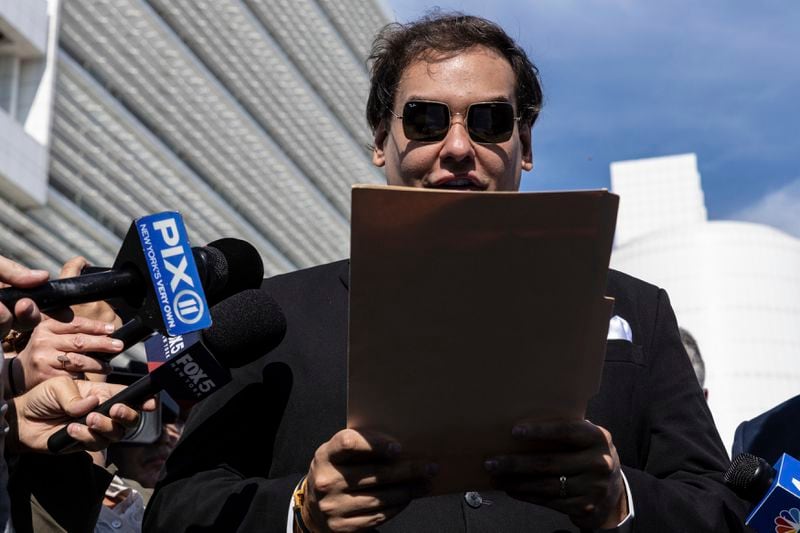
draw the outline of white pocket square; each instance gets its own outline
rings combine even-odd
[[[632,332],[630,326],[627,321],[618,315],[615,315],[610,319],[607,340],[625,340],[632,343]]]

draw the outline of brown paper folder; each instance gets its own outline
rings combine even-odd
[[[619,197],[605,191],[526,193],[498,193],[424,190],[381,186],[356,186],[353,190],[351,256],[348,405],[348,427],[376,429],[398,438],[406,455],[436,460],[441,467],[434,486],[435,493],[488,488],[489,478],[482,466],[486,456],[519,450],[510,433],[515,422],[524,419],[582,419],[588,399],[598,391],[612,301],[604,296]]]

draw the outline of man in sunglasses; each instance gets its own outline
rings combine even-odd
[[[682,345],[671,307],[664,291],[612,271],[607,292],[616,298],[617,329],[609,346],[601,391],[588,408],[589,421],[537,423],[522,421],[508,432],[527,445],[528,453],[488,458],[484,466],[494,478],[498,491],[424,497],[438,466],[402,457],[402,444],[383,434],[345,430],[348,263],[340,262],[266,280],[264,286],[283,306],[289,326],[284,342],[260,361],[236,373],[233,384],[197,407],[149,508],[145,528],[168,531],[188,529],[230,531],[355,531],[379,527],[381,531],[543,531],[612,530],[717,532],[742,530],[742,504],[720,481],[728,460]],[[377,36],[372,53],[372,83],[366,114],[374,133],[373,163],[384,168],[389,184],[413,187],[513,191],[519,188],[521,171],[532,169],[531,129],[543,100],[535,66],[502,29],[485,19],[458,15],[435,15],[407,25],[391,24]]]

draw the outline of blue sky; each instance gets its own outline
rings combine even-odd
[[[545,92],[545,107],[534,129],[535,169],[523,177],[523,189],[538,190],[609,187],[609,163],[613,161],[696,152],[710,218],[747,220],[770,224],[800,238],[800,5],[796,0],[772,1],[721,0],[650,2],[631,0],[468,0],[434,3],[417,0],[383,0],[398,22],[412,20],[434,6],[484,16],[501,24],[526,49],[540,70]]]

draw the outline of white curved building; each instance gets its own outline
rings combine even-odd
[[[724,442],[730,451],[736,426],[743,420],[751,418],[800,392],[800,240],[768,226],[742,222],[706,220],[694,155],[688,155],[612,164],[612,187],[621,197],[617,244],[612,255],[612,267],[659,285],[668,291],[679,323],[695,336],[706,364],[706,386],[709,390],[709,404]],[[655,195],[647,185],[650,179],[672,183],[669,192]],[[670,211],[680,214],[675,222],[663,214]],[[664,210],[665,197],[673,199],[672,207]],[[654,212],[659,221],[640,220]],[[626,205],[636,204],[635,211],[628,210]]]

